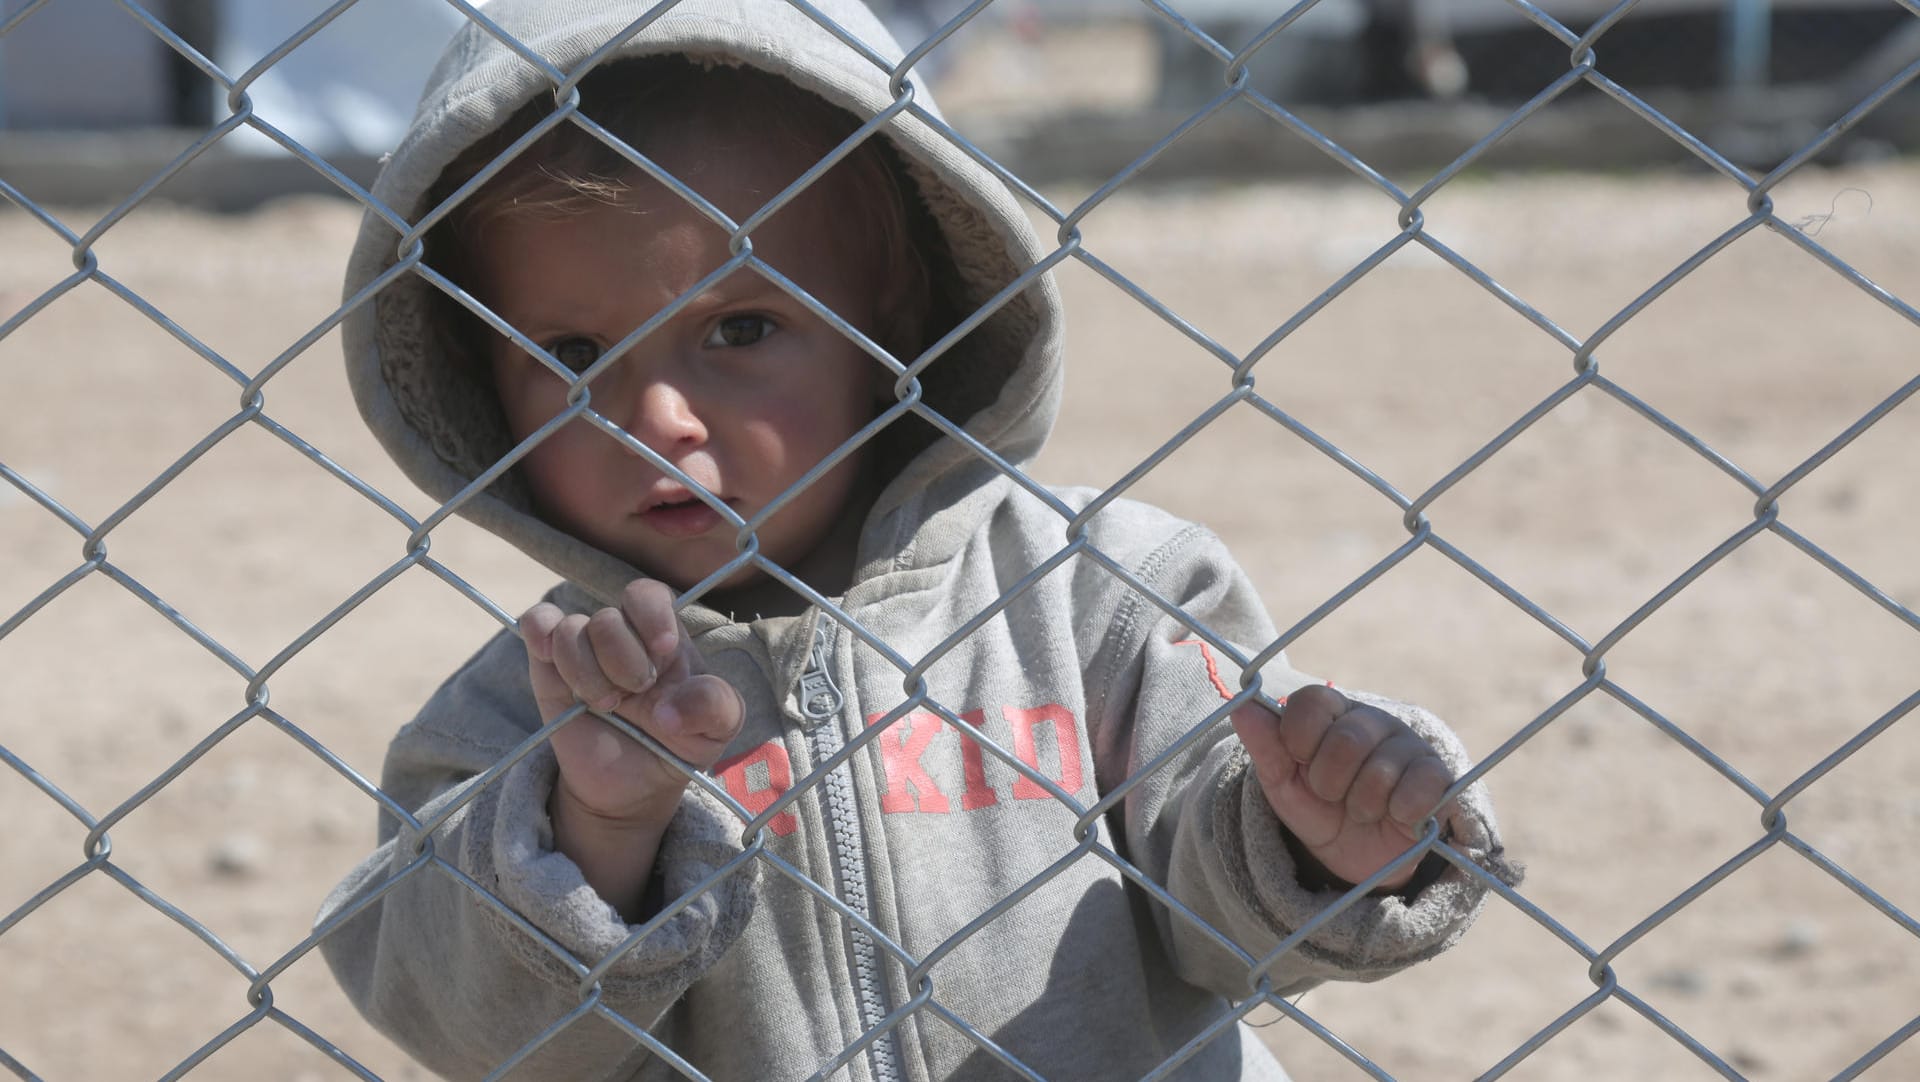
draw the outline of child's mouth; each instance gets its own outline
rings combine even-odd
[[[669,537],[688,538],[704,534],[723,521],[719,513],[697,498],[657,503],[643,511],[640,517],[654,531]]]

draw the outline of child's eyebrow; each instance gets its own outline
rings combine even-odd
[[[708,311],[763,300],[770,297],[788,298],[786,291],[749,266],[743,266],[724,278],[708,286],[700,295],[689,300],[681,310],[680,315],[699,315]]]
[[[617,322],[632,324],[619,331],[622,337],[639,325],[632,313],[610,299],[601,304],[587,297],[568,296],[544,303],[539,311],[516,311],[515,303],[508,301],[494,305],[494,312],[527,337],[536,341],[558,334],[575,333]],[[698,295],[686,301],[676,314],[676,319],[701,318],[719,310],[772,297],[789,298],[787,292],[762,275],[744,267],[723,279],[708,286]]]
[[[713,309],[729,307],[746,301],[760,298],[770,293],[784,293],[779,288],[759,274],[746,267],[741,267],[722,279],[709,285],[696,296],[687,300],[678,315],[698,315]]]
[[[494,306],[495,314],[526,337],[537,342],[555,335],[573,333],[595,328],[603,318],[586,307],[557,308],[549,304],[538,310],[518,310],[514,304],[501,303]]]

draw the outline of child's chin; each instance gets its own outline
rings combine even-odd
[[[718,584],[714,589],[725,591],[735,590],[765,580],[767,576],[757,566],[747,565],[738,569]]]
[[[765,575],[757,566],[749,564],[735,570],[723,579],[708,588],[707,594],[731,592],[767,579]],[[706,581],[723,563],[696,571],[660,574],[658,578],[679,592],[684,592]]]

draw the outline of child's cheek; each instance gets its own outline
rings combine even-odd
[[[810,468],[821,456],[805,457],[812,431],[818,424],[818,419],[809,417],[804,410],[795,408],[791,402],[768,402],[739,428],[743,451],[752,459],[754,468],[771,477],[789,478]]]
[[[618,457],[627,453],[612,438],[583,421],[575,421],[553,432],[528,452],[523,464],[539,505],[561,525],[593,540],[594,525],[610,513],[617,514],[634,495],[619,488]]]
[[[522,355],[517,357],[496,357],[493,364],[493,382],[496,395],[515,441],[522,440],[565,408],[566,384],[535,361]]]

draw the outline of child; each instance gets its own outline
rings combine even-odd
[[[1047,434],[1062,380],[1059,304],[1040,247],[1006,188],[927,124],[902,112],[881,126],[770,217],[761,208],[893,102],[887,74],[783,0],[688,0],[609,53],[578,85],[580,113],[653,161],[735,223],[749,223],[741,241],[685,197],[568,119],[552,125],[554,78],[485,30],[464,31],[437,70],[408,138],[386,166],[375,194],[410,223],[432,217],[419,269],[403,268],[346,325],[351,380],[367,421],[420,486],[557,571],[565,581],[456,673],[392,742],[382,788],[423,822],[445,818],[430,840],[383,817],[379,847],[327,900],[327,958],[356,1005],[433,1069],[480,1077],[518,1057],[513,1077],[1132,1079],[1181,1057],[1172,1077],[1198,1080],[1285,1078],[1227,1000],[1295,993],[1327,978],[1374,980],[1449,946],[1474,916],[1485,887],[1433,852],[1396,861],[1467,763],[1456,739],[1420,709],[1325,688],[1274,660],[1259,675],[1268,694],[1294,693],[1278,714],[1254,700],[1226,714],[1241,672],[1223,649],[1257,653],[1276,636],[1244,576],[1212,535],[1148,507],[1117,499],[1072,526],[1097,494],[1019,485],[994,461],[1027,462]],[[495,0],[485,14],[565,76],[650,9],[644,4]],[[1443,841],[1510,882],[1490,810],[1477,786],[1439,810]],[[348,272],[353,295],[422,252],[370,213]],[[1246,957],[1258,960],[1355,884],[1389,868],[1371,891],[1320,925],[1255,982]],[[642,733],[723,786],[752,815],[773,812],[749,837],[732,809],[607,719]],[[852,36],[899,55],[855,0],[822,5]],[[478,785],[544,723],[564,725]]]

